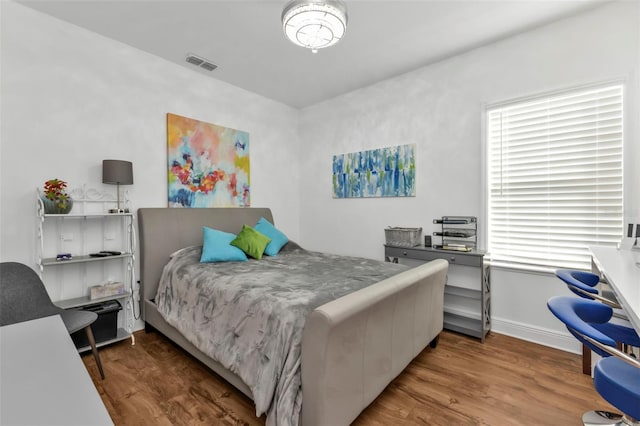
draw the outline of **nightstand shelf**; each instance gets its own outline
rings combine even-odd
[[[116,195],[84,188],[68,192],[73,200],[73,210],[68,214],[49,214],[45,212],[40,192],[36,190],[37,202],[37,266],[41,277],[54,304],[64,309],[76,309],[96,304],[117,300],[121,307],[117,313],[113,312],[113,333],[117,327],[117,338],[101,341],[96,337],[98,346],[129,337],[133,340],[132,334],[136,311],[134,298],[135,278],[135,239],[134,218],[127,195],[125,195],[123,205],[127,212],[122,213],[108,213],[117,203]],[[91,287],[111,282],[121,282],[124,286],[124,293],[115,295],[90,299]],[[104,256],[90,256],[90,254],[106,250],[120,252],[123,254]],[[57,255],[70,253],[72,258],[65,260],[58,260]]]
[[[92,304],[104,302],[114,300],[127,299],[132,295],[131,291],[128,291],[123,294],[102,297],[100,298],[92,299],[88,296],[83,296],[71,299],[60,300],[53,303],[57,306],[64,309],[68,309],[80,307]]]
[[[86,219],[95,218],[100,219],[106,216],[112,217],[123,216],[133,217],[133,213],[85,213],[87,214],[81,213],[71,213],[67,214],[43,214],[44,217],[49,218],[88,218]]]
[[[88,255],[84,255],[74,256],[70,259],[66,260],[58,260],[55,258],[45,258],[41,260],[42,266],[61,266],[69,264],[77,263],[92,262],[99,262],[116,259],[127,258],[131,258],[133,255],[130,253],[124,253],[120,255],[114,255],[102,257],[93,257]]]
[[[445,328],[449,330],[478,338],[484,342],[485,331],[482,328],[481,324],[478,319],[467,317],[469,316],[459,315],[454,313],[450,313],[445,311],[444,316]]]
[[[122,328],[117,329],[116,337],[111,339],[105,340],[100,342],[96,342],[96,347],[100,347],[104,346],[124,340],[130,338],[133,340],[133,335],[129,332]],[[91,350],[91,346],[83,346],[78,348],[78,352],[82,353]]]
[[[445,297],[447,295],[463,297],[476,300],[482,300],[482,293],[480,290],[476,290],[459,287],[445,286]]]
[[[427,262],[437,259],[443,259],[449,261],[449,269],[444,297],[444,328],[478,338],[483,342],[491,327],[490,308],[490,282],[488,265],[484,262],[485,252],[473,249],[467,252],[461,252],[421,246],[411,247],[394,246],[385,244],[385,261],[397,263],[399,259],[409,259]]]

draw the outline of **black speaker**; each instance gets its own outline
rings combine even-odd
[[[424,238],[424,246],[427,247],[431,247],[432,245],[431,236],[429,235],[425,235]]]

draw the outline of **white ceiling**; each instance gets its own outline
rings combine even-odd
[[[287,0],[246,0],[168,1],[64,0],[22,0],[20,3],[207,75],[291,106],[301,108],[406,72],[480,46],[602,4],[603,0],[439,0],[390,1],[370,0],[347,0],[349,20],[346,36],[336,45],[315,54],[286,40],[281,30],[280,15]],[[219,66],[214,72],[208,72],[185,62],[186,53],[193,53],[208,59]]]

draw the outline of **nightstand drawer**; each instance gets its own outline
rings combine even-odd
[[[390,246],[385,246],[385,256],[392,258],[406,258],[418,260],[429,261],[437,259],[445,259],[450,263],[463,265],[480,267],[483,263],[483,256],[475,254],[470,254],[462,252],[449,251],[420,248],[406,248]]]
[[[433,252],[428,252],[424,250],[409,248],[394,247],[386,246],[385,249],[385,254],[387,257],[398,258],[408,258],[412,259],[419,260],[429,261],[442,258],[437,253]]]

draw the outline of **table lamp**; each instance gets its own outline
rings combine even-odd
[[[120,195],[119,186],[120,184],[127,185],[133,184],[132,162],[120,160],[103,160],[102,175],[102,182],[106,184],[117,184],[117,209],[110,209],[108,213],[127,213],[129,209],[120,209]]]

